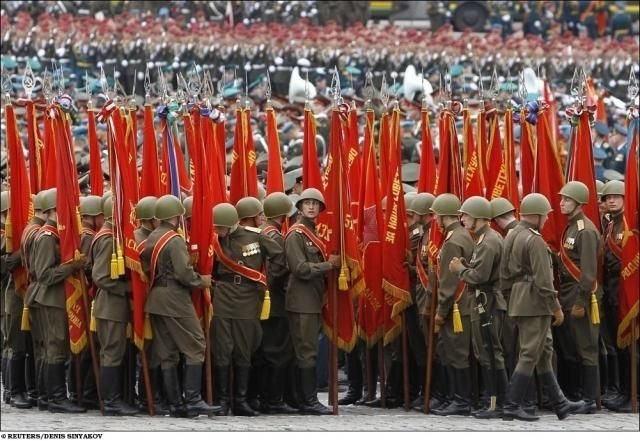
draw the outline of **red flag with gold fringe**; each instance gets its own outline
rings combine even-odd
[[[20,251],[21,241],[24,230],[33,214],[33,207],[29,179],[24,156],[22,143],[18,131],[14,109],[11,104],[6,104],[5,109],[7,158],[8,174],[10,208],[5,222],[5,249],[8,254]],[[16,291],[22,298],[26,293],[28,282],[26,268],[20,264],[12,273]]]
[[[504,162],[504,154],[503,156],[498,111],[494,108],[487,112],[487,116],[489,120],[489,136],[488,149],[485,160],[487,165],[486,186],[486,198],[490,200],[494,198],[504,196],[504,191],[506,183],[506,170]]]
[[[143,146],[142,159],[142,168],[140,186],[140,197],[152,196],[159,197],[164,194],[161,189],[160,167],[159,163],[157,147],[157,140],[154,125],[153,107],[148,104],[144,106]]]
[[[381,187],[385,192],[388,187],[389,159],[391,142],[390,138],[391,116],[386,112],[381,116],[379,128],[379,163]]]
[[[315,117],[310,109],[305,108],[304,112],[303,131],[303,157],[302,166],[303,172],[302,176],[304,188],[316,188],[322,190],[322,176],[317,156],[316,135],[316,124]]]
[[[45,163],[44,144],[38,124],[35,102],[31,100],[27,100],[26,105],[27,131],[27,141],[29,156],[29,168],[31,191],[36,194],[45,188],[43,186],[44,177],[43,176]]]
[[[418,193],[431,192],[435,191],[434,190],[437,172],[429,117],[429,111],[424,107],[421,111],[421,152],[418,184],[417,189]]]
[[[366,287],[364,292],[358,297],[358,324],[359,334],[369,347],[375,344],[383,334],[384,312],[384,296],[382,288],[382,246],[381,242],[383,221],[381,206],[380,187],[376,163],[376,158],[374,146],[374,121],[375,115],[373,110],[366,110],[366,125],[364,137],[363,156],[364,171],[360,188],[360,210],[358,226],[358,236],[363,248],[363,267]]]
[[[90,190],[92,195],[102,196],[104,192],[104,180],[103,176],[101,152],[98,145],[96,122],[96,117],[93,109],[87,109],[88,127],[89,162],[89,174]]]
[[[347,135],[345,140],[347,152],[349,185],[351,198],[351,213],[357,226],[359,220],[359,211],[358,207],[360,202],[360,184],[362,173],[362,168],[358,132],[358,118],[356,106],[354,104],[349,112],[348,117]]]
[[[503,158],[504,176],[505,180],[504,187],[502,191],[502,196],[511,201],[518,213],[519,211],[520,197],[518,177],[516,173],[515,147],[514,143],[513,126],[513,111],[509,108],[506,109],[504,117],[505,131]],[[494,193],[500,187],[495,186]]]
[[[640,222],[638,218],[639,179],[638,172],[638,151],[640,124],[640,120],[636,112],[628,128],[628,153],[625,177],[624,224],[624,237],[622,242],[621,281],[618,310],[620,323],[617,332],[617,346],[623,348],[632,344],[632,326],[636,327],[635,332],[636,340],[640,334],[638,316],[640,311],[638,290],[640,285]]]
[[[526,109],[520,109],[520,125],[521,129],[520,142],[520,174],[522,186],[522,192],[523,196],[532,192],[535,166],[536,148],[536,143],[534,138],[532,125],[526,120]]]
[[[56,150],[56,177],[57,199],[56,203],[57,219],[57,226],[60,238],[59,244],[60,248],[61,263],[67,263],[73,261],[79,253],[80,238],[79,191],[72,141],[69,136],[67,115],[58,104],[53,104],[47,107],[47,118],[49,119],[51,140]],[[84,349],[88,341],[88,329],[87,312],[84,308],[82,286],[80,275],[76,273],[71,275],[65,279],[64,286],[66,301],[66,308],[71,352],[76,355]]]
[[[56,158],[57,151],[54,139],[53,126],[52,120],[45,116],[43,123],[44,125],[43,137],[44,141],[44,152],[43,157],[44,157],[42,189],[56,188],[56,169],[57,165]]]
[[[328,224],[327,234],[321,236],[327,246],[327,254],[341,254],[342,260],[338,279],[337,304],[333,305],[333,296],[327,295],[323,310],[324,329],[327,336],[336,343],[337,347],[346,351],[351,351],[356,343],[357,336],[353,305],[353,299],[364,291],[365,285],[361,259],[357,241],[357,230],[350,211],[351,203],[348,175],[348,154],[345,142],[348,128],[348,111],[334,108],[331,115],[331,139],[324,178],[325,186],[326,209],[323,214],[324,222]],[[334,323],[333,308],[337,308],[337,323]]]
[[[387,198],[387,205],[384,222],[384,230],[382,244],[383,268],[382,287],[385,293],[385,300],[389,308],[385,317],[384,336],[384,345],[390,343],[401,331],[402,318],[401,314],[411,303],[409,274],[406,264],[409,244],[401,172],[400,143],[400,134],[399,125],[400,113],[397,107],[393,112],[391,120],[388,178],[387,186],[384,190]]]
[[[280,145],[277,128],[276,116],[273,107],[269,105],[266,109],[266,132],[268,151],[268,163],[267,172],[266,191],[268,195],[274,192],[284,192],[284,178]]]
[[[487,133],[487,118],[483,101],[480,111],[478,112],[477,121],[476,146],[478,154],[478,158],[480,169],[480,175],[483,189],[486,193],[488,171],[487,166],[488,168],[486,157],[488,148],[487,144],[488,140]]]

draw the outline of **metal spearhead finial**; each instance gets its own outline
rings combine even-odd
[[[375,96],[376,90],[373,84],[373,75],[371,71],[368,71],[365,76],[365,83],[363,89],[363,93],[366,100],[365,105],[365,109],[371,109],[373,100]]]
[[[8,102],[11,102],[11,97],[12,85],[9,73],[3,67],[1,77],[1,87],[3,95],[5,96]]]
[[[245,107],[248,108],[250,107],[250,103],[248,87],[249,87],[248,80],[248,73],[246,69],[245,71]]]
[[[148,64],[146,67],[144,81],[145,97],[145,101],[148,101],[150,98],[151,86],[150,72]]]
[[[135,91],[136,93],[137,73],[137,69],[135,69],[134,72],[132,88],[132,92],[129,99],[129,104],[134,110],[137,106],[135,97],[136,97]]]
[[[53,86],[53,77],[51,71],[50,73],[45,66],[45,70],[43,74],[43,93],[48,103],[51,103],[53,96],[52,88]]]
[[[340,80],[338,71],[337,66],[334,66],[334,71],[332,76],[331,87],[332,95],[335,107],[342,103],[341,90]]]
[[[519,75],[518,82],[518,95],[523,106],[524,105],[526,104],[526,100],[528,96],[528,90],[527,90],[524,78],[524,71]]]
[[[203,87],[203,84],[200,78],[199,74],[197,70],[197,65],[194,64],[193,69],[187,73],[187,89],[191,95],[193,99],[194,103],[198,101],[198,97]]]
[[[22,81],[22,85],[25,91],[26,98],[30,100],[35,83],[35,78],[29,61],[27,61],[25,70],[23,76]]]
[[[491,99],[491,100],[495,100],[497,98],[499,91],[499,81],[496,67],[494,66],[491,78],[490,87],[490,89],[487,95],[487,97]]]
[[[389,89],[388,84],[386,78],[386,73],[383,72],[383,74],[380,92],[380,98],[385,108],[385,112],[388,108],[389,98],[390,98],[389,93]]]
[[[631,65],[629,78],[628,83],[628,90],[627,95],[632,103],[638,95],[640,91],[640,87],[637,79],[635,75],[633,66]]]
[[[580,68],[576,66],[572,77],[570,89],[571,96],[575,99],[581,102],[582,92],[583,86],[582,81],[583,79],[580,70]]]
[[[100,83],[102,90],[103,94],[107,97],[107,100],[109,98],[109,94],[108,83],[103,67],[101,65],[100,70]]]
[[[87,105],[87,109],[91,109],[93,108],[92,93],[92,87],[90,87],[89,80],[88,71],[85,71],[85,92],[88,96],[89,97]]]
[[[161,97],[163,104],[168,104],[169,98],[168,94],[167,85],[161,68],[158,65],[158,81],[160,84],[161,93]]]
[[[211,107],[214,96],[214,88],[212,80],[209,71],[205,69],[203,77],[203,87],[202,92],[207,102],[207,107]]]
[[[177,101],[181,104],[185,104],[188,99],[187,88],[187,84],[185,78],[180,71],[177,75],[177,86],[176,97]]]
[[[266,72],[267,78],[267,82],[265,90],[265,97],[268,103],[271,99],[272,93],[272,87],[271,83],[269,70],[267,68]]]

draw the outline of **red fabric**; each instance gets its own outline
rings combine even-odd
[[[366,290],[358,299],[358,318],[359,334],[370,346],[376,343],[382,334],[385,312],[385,302],[382,287],[382,246],[381,242],[383,221],[382,217],[380,189],[373,143],[374,139],[374,121],[375,115],[373,110],[368,110],[366,116],[365,139],[363,149],[363,162],[364,170],[361,186],[361,201],[358,228],[358,236],[363,246],[363,268],[365,276]]]
[[[98,146],[96,123],[96,118],[93,110],[87,109],[88,125],[88,138],[89,152],[90,168],[89,173],[91,194],[94,195],[102,196],[104,192],[104,181],[103,177],[101,151]]]
[[[589,120],[590,116],[588,111],[583,110],[579,117],[578,126],[573,128],[572,133],[567,177],[567,181],[579,181],[584,183],[587,187],[589,191],[589,202],[582,207],[586,216],[591,219],[600,231],[601,221],[595,179],[595,173],[593,165],[593,156],[591,130]]]
[[[483,191],[480,165],[478,158],[478,153],[473,136],[473,128],[470,114],[468,109],[463,109],[463,143],[466,154],[465,156],[464,177],[464,198],[468,198],[472,196],[483,196]]]
[[[525,112],[521,111],[520,119],[521,123],[520,150],[520,173],[522,185],[522,194],[525,195],[531,193],[533,184],[535,165],[535,141],[533,137],[533,130],[531,125],[525,121]]]
[[[187,192],[187,193],[191,192],[192,184],[190,168],[186,162],[183,152],[183,149],[180,141],[180,137],[176,132],[178,131],[172,131],[172,134],[176,134],[172,138],[173,143],[175,151],[175,155],[177,162],[179,177],[180,187],[181,191]]]
[[[255,151],[253,145],[253,135],[251,131],[250,120],[250,111],[247,109],[238,109],[236,113],[237,122],[235,127],[233,158],[231,167],[230,188],[230,202],[235,205],[241,198],[249,196],[258,197],[256,158]]]
[[[162,195],[171,193],[170,189],[169,166],[168,145],[166,133],[168,129],[167,123],[165,119],[161,119],[160,124],[161,135],[162,155],[162,160],[160,163],[160,173],[161,191]]]
[[[152,196],[159,197],[164,194],[161,189],[160,170],[157,147],[157,140],[154,125],[154,119],[153,110],[150,105],[145,105],[144,112],[144,122],[142,162],[142,167],[140,187],[140,197]]]
[[[5,247],[8,254],[19,251],[21,247],[21,239],[24,231],[33,213],[33,209],[29,178],[24,157],[22,143],[18,133],[14,107],[9,104],[5,108],[6,133],[7,137],[6,141],[9,170],[8,176],[10,204],[5,226]],[[21,265],[12,272],[16,290],[21,296],[25,295],[27,287],[27,273],[24,266]]]
[[[639,298],[638,291],[640,284],[639,264],[640,260],[640,238],[639,234],[640,226],[638,216],[638,184],[638,165],[639,122],[637,116],[629,128],[629,136],[631,140],[626,167],[625,182],[624,221],[625,225],[624,236],[622,243],[621,276],[621,289],[619,295],[619,304],[618,309],[620,322],[617,335],[617,344],[621,349],[632,344],[632,326],[635,326],[636,340],[640,334],[638,321],[639,307]]]
[[[60,239],[59,244],[61,263],[71,262],[79,252],[80,238],[79,191],[75,161],[71,139],[68,135],[67,117],[57,105],[50,105],[47,109],[47,114],[51,127],[52,142],[56,150],[56,177],[57,199],[56,203],[57,219],[57,226]],[[82,299],[82,285],[77,272],[65,279],[64,284],[71,353],[78,354],[85,348],[88,340],[88,331],[87,312],[84,307]]]
[[[316,124],[315,117],[310,109],[305,109],[304,114],[303,151],[303,160],[302,164],[303,174],[302,176],[304,188],[315,188],[323,191],[322,178],[317,156],[316,137]]]
[[[507,109],[504,116],[505,126],[504,155],[503,163],[505,171],[505,177],[506,181],[503,196],[512,202],[517,212],[519,211],[520,199],[520,194],[518,188],[518,178],[516,172],[515,149],[513,133],[513,117],[512,110]]]
[[[342,258],[342,269],[331,273],[347,276],[347,290],[340,290],[334,277],[330,275],[327,299],[323,308],[323,316],[325,333],[341,350],[352,351],[357,339],[353,298],[362,293],[365,287],[360,252],[358,247],[356,227],[350,212],[351,203],[349,192],[348,167],[348,154],[346,146],[348,115],[345,111],[333,110],[331,116],[329,152],[325,174],[325,191],[326,209],[323,213],[323,222],[327,224],[326,234],[317,234],[326,244],[327,254],[340,254]],[[333,311],[337,308],[337,323],[334,322]],[[334,304],[334,290],[336,303]]]
[[[484,110],[480,110],[477,117],[477,127],[476,144],[481,174],[481,179],[483,187],[486,192],[488,172],[486,156],[488,147],[487,144],[487,132],[486,113]]]
[[[421,130],[422,134],[421,141],[421,152],[419,176],[417,191],[420,193],[428,192],[432,193],[434,190],[436,179],[437,171],[433,146],[428,110],[422,108],[421,115]]]
[[[216,131],[219,124],[224,130],[224,123],[214,123],[210,118],[200,118],[202,141],[205,149],[203,154],[207,161],[208,165],[208,171],[210,174],[210,183],[214,201],[223,202],[227,202],[226,181],[226,177],[224,172],[225,164],[220,162],[219,148],[224,152],[224,145],[220,146],[216,137]],[[195,185],[195,173],[194,175],[194,187]]]
[[[390,133],[391,117],[388,113],[384,113],[381,118],[379,128],[379,158],[381,188],[386,192],[389,166],[390,138]]]
[[[360,201],[360,184],[362,173],[362,166],[359,143],[358,130],[358,118],[356,109],[354,106],[350,111],[348,117],[347,135],[345,141],[347,153],[349,187],[351,206],[351,213],[357,226],[359,222],[359,212],[358,208]]]
[[[274,192],[284,192],[284,178],[280,145],[277,128],[277,124],[275,112],[271,106],[266,109],[266,133],[268,149],[268,159],[267,174],[266,191],[268,195]]]
[[[554,209],[549,215],[548,219],[541,232],[546,242],[554,252],[560,251],[562,233],[567,224],[567,220],[566,216],[562,215],[559,210],[560,197],[558,194],[565,182],[559,157],[557,152],[552,143],[552,136],[551,129],[549,125],[549,118],[543,114],[552,110],[547,108],[540,117],[536,126],[538,143],[536,151],[535,169],[532,187],[532,192],[536,192],[545,195]]]
[[[45,155],[44,154],[44,145],[38,124],[35,108],[35,103],[29,99],[26,104],[27,132],[27,140],[29,156],[29,167],[31,190],[35,195],[44,189],[43,184],[43,171]]]
[[[56,188],[56,153],[57,153],[54,139],[53,126],[52,121],[46,117],[44,119],[44,158],[45,158],[43,166],[43,185],[42,189]]]
[[[384,222],[384,232],[382,237],[383,281],[383,289],[386,293],[385,299],[389,308],[385,317],[384,338],[385,345],[391,342],[400,332],[402,321],[401,313],[411,304],[409,273],[406,263],[409,244],[401,171],[400,145],[399,110],[395,109],[392,115],[390,130],[390,142],[387,187],[383,189],[387,198],[387,205]]]
[[[501,138],[499,124],[499,118],[496,111],[489,115],[490,121],[488,150],[486,154],[487,167],[486,184],[486,198],[490,200],[496,197],[503,196],[504,188],[506,181],[506,169],[504,168]]]

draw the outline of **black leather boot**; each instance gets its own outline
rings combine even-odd
[[[249,381],[250,369],[249,367],[242,367],[236,366],[234,369],[234,393],[233,412],[235,416],[243,416],[252,417],[259,416],[260,413],[251,408],[247,402],[247,390]]]
[[[299,368],[300,390],[302,397],[302,401],[300,409],[300,413],[304,415],[331,415],[332,411],[318,401],[317,395],[316,376],[315,367],[308,368]]]
[[[218,416],[224,416],[228,415],[229,411],[229,366],[215,366],[215,380],[216,398],[221,409],[215,413]]]
[[[81,405],[88,409],[100,409],[97,389],[97,384],[93,369],[92,359],[90,350],[87,349],[81,356],[81,372],[83,376],[83,399]]]
[[[202,384],[202,364],[195,364],[191,365],[185,365],[183,373],[183,384],[185,407],[188,414],[205,415],[212,415],[221,410],[221,407],[207,404],[206,402],[202,400],[201,392]]]
[[[169,407],[163,397],[163,387],[162,372],[160,368],[149,369],[149,375],[152,388],[153,409],[155,415],[169,415],[170,411]],[[148,405],[146,391],[146,386],[142,369],[140,368],[138,388],[138,395],[139,399],[138,408],[140,412],[148,413]]]
[[[11,397],[10,402],[11,406],[21,409],[28,409],[32,407],[31,403],[26,393],[25,378],[25,358],[18,358],[16,359],[10,359],[9,362],[11,365],[9,370],[10,372],[10,391]]]
[[[514,419],[525,421],[535,421],[540,420],[538,416],[532,415],[526,412],[522,409],[522,405],[527,389],[532,381],[533,380],[531,376],[521,374],[517,371],[514,371],[507,389],[505,400],[503,407],[503,420],[510,421]]]
[[[64,363],[50,364],[47,365],[48,408],[49,412],[56,413],[82,413],[86,412],[86,409],[80,406],[74,404],[67,398],[67,394],[65,370],[65,364]]]
[[[262,413],[271,414],[297,414],[299,410],[289,406],[283,399],[283,393],[285,385],[287,369],[285,368],[273,367],[270,370],[270,380],[266,388],[266,399],[262,398],[263,405],[261,409]]]
[[[179,418],[194,417],[198,415],[188,415],[182,400],[177,366],[172,366],[171,368],[162,368],[162,377],[167,400],[169,408],[169,412],[170,416]]]
[[[617,353],[607,355],[607,387],[604,394],[601,398],[602,405],[609,409],[613,409],[612,403],[619,401],[621,396],[619,359]]]
[[[489,402],[489,406],[473,414],[474,417],[481,419],[493,419],[502,417],[502,411],[505,399],[505,395],[507,387],[507,382],[506,371],[503,369],[497,369],[495,373],[496,400],[495,407],[491,409],[491,402]],[[492,372],[489,368],[482,367],[482,373],[486,385],[490,384]]]
[[[37,361],[36,368],[36,373],[38,386],[38,390],[39,394],[37,402],[38,408],[40,411],[44,411],[48,410],[48,398],[46,382],[46,377],[48,368],[46,367],[48,366],[44,359]]]
[[[596,402],[598,393],[598,389],[600,385],[599,372],[598,366],[583,366],[583,399],[585,404],[580,411],[581,414],[591,414],[597,412],[597,407]]]
[[[3,356],[1,359],[1,377],[3,393],[2,394],[2,399],[6,404],[10,404],[10,390],[9,386],[10,380],[9,378],[10,372],[8,359]],[[1,292],[0,295],[4,295]]]
[[[348,390],[346,395],[337,401],[339,405],[349,405],[354,404],[362,398],[363,380],[362,364],[360,360],[360,354],[358,350],[354,350],[346,355],[347,372],[348,382]]]
[[[558,419],[562,420],[572,413],[578,413],[585,405],[584,401],[570,401],[566,398],[561,389],[553,372],[551,371],[539,375],[540,380],[542,381],[544,385],[550,400],[553,406]]]
[[[455,392],[453,400],[449,404],[448,406],[433,410],[432,413],[439,416],[447,416],[458,415],[465,416],[470,415],[471,408],[470,404],[471,394],[471,381],[470,368],[466,368],[462,369],[453,369],[455,379],[454,388]]]
[[[100,372],[101,376],[101,388],[103,404],[102,414],[105,416],[129,416],[136,415],[139,411],[135,408],[130,406],[121,399],[121,383],[122,379],[120,373],[120,367],[102,367]]]
[[[38,388],[37,382],[36,365],[34,357],[31,346],[31,339],[32,338],[28,337],[28,341],[29,345],[25,358],[25,382],[27,394],[28,399],[32,407],[37,406],[37,401],[39,393]]]

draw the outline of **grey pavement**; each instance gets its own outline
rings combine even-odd
[[[254,418],[238,417],[201,417],[194,419],[180,419],[162,416],[154,417],[143,415],[132,417],[104,417],[97,411],[90,411],[85,414],[73,415],[56,414],[34,410],[18,410],[2,403],[0,410],[0,430],[9,432],[38,431],[222,431],[636,431],[640,430],[638,415],[612,413],[605,411],[592,415],[573,415],[561,422],[551,412],[542,412],[540,421],[533,423],[496,420],[479,420],[472,417],[442,417],[425,415],[414,411],[406,412],[401,409],[376,409],[360,406],[340,406],[340,416],[262,416]],[[320,399],[326,404],[327,394],[320,394]]]

